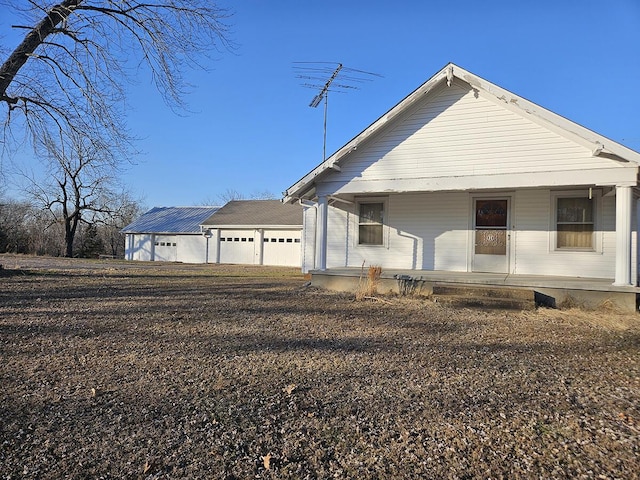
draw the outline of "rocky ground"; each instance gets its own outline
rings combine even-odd
[[[296,269],[135,263],[110,260],[48,259],[0,255],[0,471],[0,479],[103,478],[321,478],[640,478],[640,316],[602,312],[539,310],[531,313],[447,308],[424,299],[388,296],[356,301],[353,296],[309,288]]]

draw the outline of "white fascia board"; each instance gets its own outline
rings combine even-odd
[[[302,229],[302,224],[298,225],[211,225],[207,226],[207,228],[223,230],[243,230],[266,229],[276,229],[280,230],[287,229],[293,230],[298,229]]]
[[[200,231],[180,232],[176,232],[154,231],[147,231],[139,232],[128,231],[122,233],[141,235],[198,235],[202,233]]]
[[[610,168],[581,171],[538,172],[501,174],[478,176],[435,177],[403,179],[369,180],[356,180],[343,184],[336,182],[329,182],[324,186],[334,194],[363,195],[389,193],[405,193],[447,191],[459,191],[491,189],[536,188],[582,186],[586,185],[603,186],[637,186],[638,166],[626,168]]]

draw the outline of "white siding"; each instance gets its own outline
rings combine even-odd
[[[316,232],[316,208],[312,207],[305,207],[303,211],[302,254],[301,265],[302,263],[302,272],[306,274],[311,270],[315,269]]]
[[[554,229],[553,220],[553,201],[551,191],[547,189],[521,191],[517,193],[514,216],[515,228],[512,240],[515,235],[515,260],[512,271],[516,274],[524,274],[566,276],[613,279],[615,275],[615,196],[603,197],[600,203],[599,223],[597,233],[601,246],[601,252],[568,252],[554,251],[553,240],[550,231]]]
[[[461,193],[440,193],[427,196],[429,203],[428,217],[430,222],[428,228],[429,236],[434,239],[434,270],[459,271],[467,270],[468,261],[467,257],[468,251],[468,233],[470,216],[468,195]]]
[[[467,245],[469,212],[468,195],[464,193],[434,193],[432,194],[392,195],[389,200],[389,249],[388,254],[393,268],[412,268],[432,270],[467,271]]]
[[[394,195],[379,198],[386,199],[386,244],[382,246],[362,246],[357,244],[357,218],[354,206],[338,203],[329,208],[328,225],[328,268],[376,265],[389,269],[459,271],[470,271],[471,260],[470,228],[472,224],[471,200],[475,194],[467,192],[434,193]],[[511,260],[509,272],[514,274],[543,275],[614,279],[615,273],[615,196],[601,196],[598,229],[601,248],[599,252],[560,252],[554,250],[550,231],[553,227],[553,195],[549,189],[534,189],[500,194],[511,198]],[[637,236],[635,232],[637,220],[634,220],[632,279],[637,277]],[[311,238],[315,231],[313,223],[304,233]]]
[[[127,248],[125,254],[125,258],[128,260],[143,261],[151,261],[153,258],[153,251],[154,247],[153,242],[153,236],[150,234],[127,234]]]
[[[511,217],[512,225],[511,239],[514,253],[511,266],[511,273],[532,274],[550,274],[554,269],[549,267],[549,262],[542,261],[542,257],[549,257],[551,218],[552,213],[550,192],[547,188],[543,190],[527,190],[516,192],[512,207]]]
[[[475,95],[474,91],[456,84],[440,90],[415,106],[399,121],[393,124],[379,135],[360,146],[347,157],[347,161],[341,163],[342,171],[333,173],[328,180],[343,185],[352,183],[365,185],[369,181],[476,176],[484,176],[572,171],[577,174],[567,180],[568,184],[581,181],[579,172],[591,169],[620,169],[624,166],[617,162],[592,156],[589,148],[580,145],[480,95]],[[365,186],[359,191],[368,191]]]
[[[379,198],[386,201],[385,246],[365,246],[357,244],[357,218],[354,207],[345,210],[342,203],[329,209],[328,226],[328,268],[343,267],[359,267],[363,265],[381,265],[388,268],[463,271],[467,270],[467,253],[469,213],[468,194],[462,193],[440,193],[428,194],[394,195]]]
[[[328,207],[327,226],[327,268],[354,266],[353,262],[349,255],[350,253],[347,246],[350,242],[351,234],[349,227],[348,229],[350,217],[353,216],[352,209],[340,202]],[[360,265],[356,259],[355,266],[360,266],[361,260]],[[343,210],[346,206],[349,210]]]

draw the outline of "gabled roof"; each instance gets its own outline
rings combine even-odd
[[[279,200],[236,200],[229,202],[204,221],[202,223],[203,227],[250,227],[252,228],[274,226],[302,226],[303,211],[302,207],[296,204],[284,204]]]
[[[221,207],[155,207],[142,215],[140,218],[128,225],[121,231],[124,233],[201,233],[200,224],[218,210]]]
[[[442,69],[328,158],[308,173],[283,193],[285,203],[293,203],[313,191],[316,181],[333,171],[340,171],[340,163],[347,161],[350,153],[357,149],[359,145],[378,133],[391,122],[417,102],[427,96],[437,87],[445,83],[450,86],[456,78],[470,85],[475,91],[491,97],[495,100],[504,103],[505,107],[544,126],[557,132],[590,149],[594,155],[640,164],[640,153],[611,140],[485,80],[450,62]]]

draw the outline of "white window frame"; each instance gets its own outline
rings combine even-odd
[[[600,189],[577,190],[557,191],[551,191],[551,217],[549,245],[551,252],[560,253],[587,253],[602,254],[602,220],[601,216],[602,208],[602,193]],[[557,247],[557,220],[558,199],[563,198],[589,198],[591,196],[593,212],[593,243],[591,248],[567,247]]]
[[[388,209],[388,197],[363,197],[355,199],[355,220],[354,225],[355,231],[354,238],[356,247],[361,248],[388,248],[388,222],[389,218]],[[382,243],[378,244],[360,243],[360,208],[362,204],[382,204]]]

